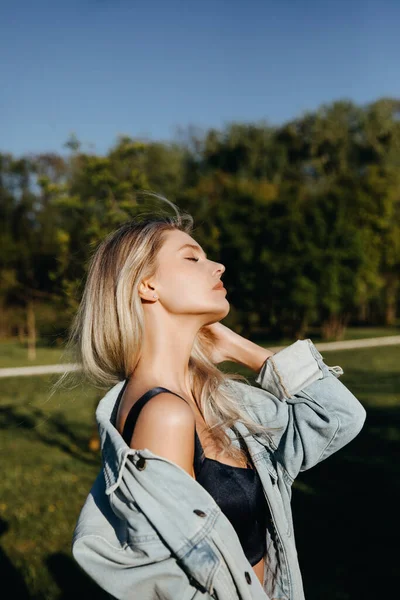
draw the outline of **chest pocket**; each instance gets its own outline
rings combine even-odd
[[[119,497],[118,488],[110,496],[110,503],[114,513],[126,523],[126,527],[124,543],[125,547],[135,556],[135,565],[137,559],[141,563],[146,564],[150,562],[158,562],[166,559],[171,556],[171,552],[168,547],[164,544],[158,533],[138,506],[132,501],[128,503]]]
[[[253,449],[254,455],[254,460],[258,465],[262,465],[265,467],[269,474],[273,484],[277,484],[278,476],[275,459],[271,450],[271,441],[268,435],[265,433],[253,433],[252,437],[257,443],[257,447]],[[240,435],[240,444],[243,449],[244,443]],[[235,428],[232,429],[236,432]]]

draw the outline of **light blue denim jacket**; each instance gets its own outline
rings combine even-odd
[[[241,422],[235,422],[235,429],[243,436],[262,483],[271,514],[271,523],[266,531],[267,547],[263,586],[259,581],[245,555],[233,526],[207,491],[181,467],[147,449],[131,449],[115,427],[116,401],[124,380],[113,386],[98,404],[96,415],[101,442],[102,468],[81,510],[72,539],[72,552],[76,561],[88,575],[113,597],[122,600],[305,600],[295,541],[291,509],[291,486],[298,473],[312,467],[343,447],[361,431],[367,413],[359,401],[338,379],[344,372],[340,366],[328,367],[310,339],[299,340],[279,351],[264,362],[255,380],[259,387],[231,380],[232,390],[253,419],[260,424],[283,428],[270,434],[251,434]],[[236,435],[230,428],[227,433],[232,437]]]

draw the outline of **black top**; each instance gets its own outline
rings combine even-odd
[[[214,459],[205,457],[200,441],[195,428],[195,440],[194,469],[196,480],[209,492],[233,526],[239,538],[245,554],[251,565],[254,565],[262,559],[266,552],[266,529],[269,512],[261,481],[255,468],[238,467],[222,463]],[[140,411],[146,402],[156,395],[163,392],[173,393],[187,402],[184,398],[166,388],[159,386],[149,390],[137,400],[128,413],[125,423],[122,436],[126,443],[130,445],[134,427]],[[121,390],[116,403],[120,403],[126,383]]]

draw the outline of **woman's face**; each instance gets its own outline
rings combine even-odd
[[[165,233],[164,243],[158,255],[158,268],[156,276],[152,281],[154,291],[164,307],[170,312],[176,314],[199,315],[203,325],[224,318],[229,312],[230,306],[226,297],[227,293],[226,289],[212,289],[220,282],[221,276],[225,270],[225,266],[206,257],[200,245],[189,235],[179,230],[175,230]]]

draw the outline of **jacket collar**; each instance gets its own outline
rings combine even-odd
[[[128,456],[136,454],[136,450],[130,448],[125,441],[115,426],[119,402],[122,392],[127,381],[126,379],[119,382],[112,387],[99,402],[95,413],[99,432],[104,474],[106,486],[106,494],[110,494],[119,485],[124,465]]]

